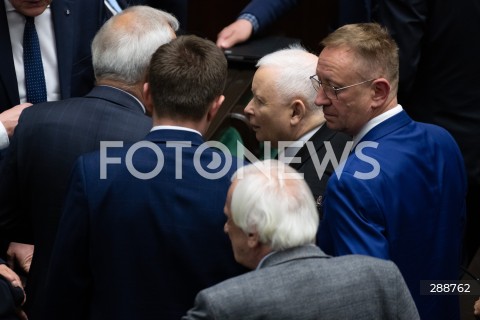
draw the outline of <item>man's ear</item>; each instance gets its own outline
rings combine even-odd
[[[260,244],[259,237],[257,232],[253,232],[247,234],[248,239],[247,240],[248,247],[252,249],[258,247]]]
[[[225,100],[225,96],[221,95],[214,99],[214,100],[207,114],[207,121],[210,122],[211,122],[217,113],[220,107],[224,101]]]
[[[306,107],[302,100],[298,99],[296,99],[290,104],[289,108],[291,109],[291,114],[290,123],[293,127],[294,126],[298,125],[305,116],[306,112]]]
[[[143,86],[144,108],[145,106],[146,112],[146,114],[152,116],[154,107],[153,106],[153,99],[152,99],[150,87],[148,82],[145,82]]]
[[[382,78],[380,78],[373,81],[372,85],[373,91],[373,95],[372,99],[374,102],[375,106],[383,105],[384,102],[388,99],[390,92],[391,89],[390,84],[387,79]]]

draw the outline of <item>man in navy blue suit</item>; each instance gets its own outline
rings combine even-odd
[[[144,319],[179,319],[192,305],[196,294],[202,289],[239,274],[244,269],[235,262],[228,238],[223,231],[225,220],[223,209],[230,180],[237,166],[231,156],[217,149],[206,146],[202,138],[224,99],[223,92],[227,75],[227,62],[222,51],[212,42],[195,36],[182,36],[160,47],[152,57],[145,89],[147,104],[153,106],[154,127],[144,140],[132,145],[124,145],[112,142],[98,152],[80,157],[75,166],[56,240],[48,278],[49,285],[46,305],[49,319]]]
[[[459,307],[458,296],[420,295],[421,280],[457,280],[460,268],[462,235],[465,219],[466,173],[461,153],[453,137],[442,127],[413,121],[397,102],[399,71],[398,47],[385,29],[375,23],[349,25],[339,28],[322,41],[323,49],[319,56],[316,74],[311,80],[318,92],[315,103],[323,106],[328,128],[346,133],[353,136],[354,146],[350,155],[337,175],[332,175],[327,185],[324,206],[324,218],[321,222],[318,237],[319,246],[326,252],[334,255],[363,254],[391,260],[397,264],[411,292],[422,319],[459,319]]]
[[[172,15],[146,6],[137,6],[126,10],[107,21],[94,38],[92,45],[93,63],[97,84],[86,96],[38,104],[25,110],[20,118],[20,122],[0,168],[0,234],[12,242],[31,243],[35,248],[27,285],[27,308],[31,318],[38,313],[37,309],[42,306],[41,298],[45,296],[44,292],[45,280],[65,193],[68,186],[68,178],[75,161],[81,154],[99,149],[101,141],[118,140],[133,142],[143,139],[152,127],[150,112],[143,98],[143,87],[150,58],[158,47],[174,38],[179,23]]]
[[[107,18],[103,0],[68,1],[64,0],[44,0],[35,2],[24,0],[2,0],[0,4],[0,66],[0,113],[15,106],[8,114],[0,114],[0,150],[8,145],[8,137],[12,135],[20,113],[28,104],[25,87],[23,61],[23,32],[25,24],[25,16],[35,17],[35,23],[40,44],[48,101],[54,101],[67,98],[85,95],[94,86],[94,78],[91,60],[90,44],[95,34]]]

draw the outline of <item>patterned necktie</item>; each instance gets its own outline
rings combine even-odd
[[[27,102],[33,103],[33,104],[47,101],[45,78],[42,62],[39,40],[36,30],[33,17],[26,17],[26,21],[23,42],[24,59],[25,81],[26,86]]]

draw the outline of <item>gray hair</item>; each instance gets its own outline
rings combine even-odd
[[[287,48],[266,55],[258,61],[256,67],[270,67],[278,69],[278,76],[275,81],[275,87],[285,100],[291,100],[299,98],[304,102],[309,110],[316,110],[320,108],[313,103],[316,97],[316,92],[313,87],[309,78],[311,75],[315,75],[318,58],[317,56],[309,52],[299,44],[294,44]]]
[[[232,195],[231,204],[231,211],[233,222],[246,233],[257,232],[261,243],[268,245],[274,250],[282,250],[315,242],[316,235],[319,223],[319,218],[313,195],[303,178],[295,169],[276,160],[265,160],[239,168],[231,180],[237,183]]]
[[[169,13],[146,6],[132,6],[109,19],[96,34],[92,44],[92,59],[96,80],[110,80],[119,81],[128,85],[134,85],[144,80],[150,61],[152,55],[156,50],[160,46],[171,41],[175,36],[175,31],[179,29],[179,24],[176,18]]]

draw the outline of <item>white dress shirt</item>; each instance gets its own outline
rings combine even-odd
[[[50,5],[41,15],[35,17],[35,26],[39,39],[46,84],[47,94],[47,101],[54,101],[60,100],[60,88],[54,29],[51,14]],[[26,91],[24,70],[23,57],[23,36],[25,24],[25,17],[14,9],[9,0],[4,0],[8,23],[13,56],[18,88],[20,103],[26,103]],[[0,150],[8,147],[9,141],[6,129],[0,121]]]
[[[381,123],[401,112],[403,109],[402,107],[399,103],[397,106],[381,114],[367,122],[360,131],[353,139],[353,143],[352,148],[353,149],[364,136],[376,126]]]
[[[285,147],[279,145],[278,155],[277,158],[281,161],[286,164],[290,164],[293,159],[298,152],[306,143],[324,124],[319,126],[308,132],[304,135],[294,142],[288,142],[289,144]]]

